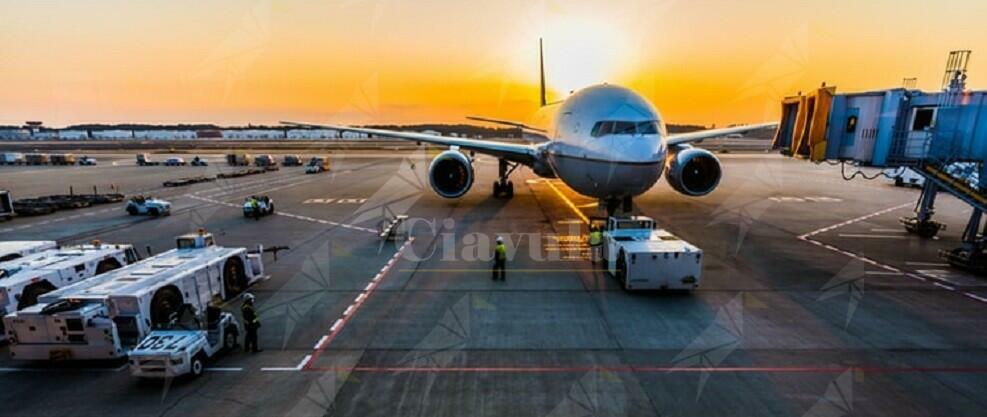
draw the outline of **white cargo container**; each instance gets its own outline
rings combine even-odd
[[[123,357],[154,328],[170,321],[170,317],[182,304],[188,304],[202,312],[215,295],[227,300],[239,294],[264,275],[260,254],[249,254],[246,248],[229,248],[216,246],[210,233],[179,236],[177,248],[90,280],[43,295],[37,305],[4,317],[12,358],[26,360],[71,359],[110,359]]]
[[[7,152],[0,154],[0,164],[7,165],[21,165],[25,162],[23,153],[15,152]]]
[[[628,290],[660,289],[681,290],[693,290],[698,288],[702,266],[702,250],[662,229],[658,229],[653,219],[641,216],[609,217],[602,237],[604,237],[603,256],[609,272]]]
[[[0,263],[0,315],[29,307],[36,304],[41,295],[85,280],[135,262],[140,258],[131,245],[103,244],[96,242],[92,244],[71,246],[35,253],[13,260]]]
[[[56,241],[0,241],[0,262],[8,261],[22,257],[34,253],[56,248],[57,246]]]

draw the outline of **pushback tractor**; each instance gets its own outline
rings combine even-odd
[[[608,272],[614,276],[626,290],[695,290],[699,286],[702,267],[703,251],[695,246],[656,226],[652,218],[641,216],[608,217],[603,234],[603,258]]]
[[[11,356],[16,359],[31,360],[64,359],[113,359],[123,357],[154,329],[168,323],[181,306],[187,304],[199,311],[204,311],[215,296],[228,301],[264,276],[261,253],[249,253],[246,248],[232,248],[216,246],[212,234],[200,233],[180,236],[177,240],[177,248],[103,275],[41,296],[38,304],[5,317]]]

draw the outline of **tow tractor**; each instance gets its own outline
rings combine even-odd
[[[205,319],[189,304],[183,304],[174,315],[170,323],[152,331],[129,354],[129,365],[132,375],[142,378],[164,378],[177,377],[190,374],[194,377],[201,376],[204,371],[206,362],[214,358],[222,352],[229,352],[237,346],[240,329],[239,323],[233,315],[216,307],[208,307]]]
[[[659,289],[664,290],[694,290],[698,288],[702,266],[702,250],[658,227],[653,219],[644,216],[612,217],[607,218],[603,234],[603,245],[602,256],[608,270],[623,286],[627,290]]]
[[[244,200],[245,201],[242,208],[245,217],[250,218],[258,219],[263,216],[273,214],[275,210],[274,200],[266,196],[252,196]],[[256,209],[254,207],[253,201],[256,200],[257,204]]]
[[[151,197],[137,196],[130,199],[127,204],[126,209],[127,213],[133,216],[140,215],[149,215],[153,216],[166,215],[170,215],[171,203],[167,201]]]

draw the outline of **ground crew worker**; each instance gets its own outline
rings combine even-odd
[[[493,273],[492,279],[495,280],[499,279],[506,282],[506,272],[505,270],[507,257],[506,246],[502,237],[498,235],[496,242],[494,258]]]
[[[259,203],[256,197],[257,196],[252,196],[250,200],[250,204],[252,209],[252,214],[255,219],[259,219],[260,215],[259,210]]]
[[[603,242],[602,235],[598,227],[594,225],[595,226],[591,226],[589,237],[589,244],[591,251],[591,260],[594,264],[599,261]]]
[[[258,329],[261,325],[254,306],[255,297],[249,293],[244,294],[244,301],[241,307],[242,316],[246,333],[244,344],[244,350],[255,353],[263,351],[258,346]]]

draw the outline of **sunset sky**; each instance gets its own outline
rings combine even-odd
[[[649,97],[670,123],[721,124],[775,119],[778,99],[826,81],[844,91],[898,87],[904,77],[917,77],[920,89],[938,89],[948,50],[974,49],[969,77],[971,88],[987,88],[987,50],[976,49],[987,44],[987,0],[899,0],[627,1],[609,5],[603,1],[344,0],[316,1],[0,1],[0,124],[18,124],[33,118],[55,126],[83,122],[211,122],[223,124],[270,123],[282,120],[368,124],[380,123],[460,122],[469,114],[524,121],[537,107],[537,41],[545,37],[547,77],[553,99],[561,99],[572,89],[603,81],[625,85]]]

